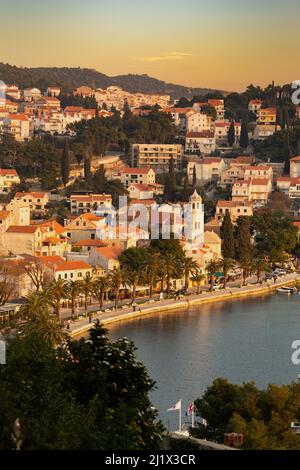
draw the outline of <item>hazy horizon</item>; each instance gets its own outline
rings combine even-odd
[[[299,0],[286,0],[285,4],[278,0],[253,0],[249,2],[237,0],[188,0],[183,4],[178,4],[173,0],[152,0],[151,4],[135,0],[87,0],[83,3],[76,0],[55,0],[41,3],[36,0],[0,0],[2,23],[0,34],[0,61],[25,67],[74,67],[91,68],[110,76],[132,74],[144,74],[171,83],[194,87],[214,88],[229,91],[242,91],[251,83],[264,87],[272,81],[283,84],[300,78],[297,65],[300,49],[297,33],[300,4]]]

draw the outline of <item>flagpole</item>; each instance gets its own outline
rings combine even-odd
[[[195,420],[194,407],[194,403],[192,403],[192,428],[196,427],[195,426]]]
[[[182,413],[182,401],[180,400],[179,415],[179,432],[181,432],[182,422],[181,424],[182,415],[181,417]]]

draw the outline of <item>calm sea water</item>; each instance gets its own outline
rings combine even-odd
[[[296,339],[300,339],[300,295],[294,294],[290,296],[274,294],[269,296],[200,306],[177,312],[167,312],[124,322],[110,326],[110,337],[114,339],[126,337],[135,342],[138,349],[137,355],[146,365],[151,376],[156,382],[156,389],[151,396],[153,404],[159,409],[160,417],[166,426],[172,430],[176,428],[178,421],[178,412],[166,412],[167,408],[176,403],[180,397],[183,401],[183,412],[191,400],[200,396],[216,377],[227,377],[231,382],[255,381],[260,387],[264,387],[269,383],[287,383],[297,379],[300,368],[291,363],[291,343]]]

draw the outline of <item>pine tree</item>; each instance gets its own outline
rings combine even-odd
[[[193,170],[193,175],[192,184],[193,188],[195,188],[197,183],[196,169],[196,165],[194,165]]]
[[[239,217],[237,221],[237,225],[235,231],[235,246],[236,258],[239,260],[251,258],[252,252],[251,238],[250,231],[250,221],[249,217]]]
[[[174,161],[173,156],[172,156],[169,162],[169,172],[167,184],[168,194],[168,199],[173,202],[175,200],[176,188],[176,178],[175,174]]]
[[[188,202],[191,193],[190,184],[189,186],[189,181],[188,172],[186,171],[184,179],[184,183],[182,193],[182,201],[187,202]]]
[[[222,248],[222,254],[224,258],[228,258],[233,259],[235,255],[235,248],[234,237],[233,226],[231,220],[230,213],[226,212],[221,228]]]
[[[64,149],[62,154],[61,163],[61,170],[63,185],[64,183],[65,187],[69,180],[70,166],[69,146],[69,143],[67,137],[65,140]]]
[[[247,121],[242,121],[241,126],[240,143],[240,147],[245,149],[248,147],[249,143],[248,130],[248,126]]]
[[[232,147],[234,145],[235,141],[235,128],[234,121],[232,121],[229,128],[227,138],[229,146]]]

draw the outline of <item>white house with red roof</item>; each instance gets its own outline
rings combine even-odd
[[[151,168],[138,168],[124,167],[120,172],[120,178],[123,185],[127,188],[132,184],[138,184],[147,185],[154,184],[156,178],[155,171]]]
[[[17,192],[15,195],[14,199],[22,201],[28,204],[32,213],[41,216],[45,214],[46,210],[46,206],[49,202],[49,198],[48,193],[44,192],[39,192],[34,191],[30,192]]]
[[[88,274],[92,275],[93,269],[91,265],[84,261],[66,261],[63,257],[59,256],[42,256],[40,259],[43,263],[48,269],[50,274],[52,275],[55,280],[62,279],[66,281],[80,281]]]
[[[0,193],[3,194],[9,193],[13,185],[16,185],[20,183],[20,178],[16,170],[14,169],[0,169]]]
[[[300,156],[296,156],[290,159],[290,177],[292,178],[296,178],[300,177]]]
[[[132,199],[137,199],[141,200],[148,199],[152,199],[153,197],[153,190],[151,190],[149,185],[141,184],[137,183],[133,183],[128,186],[129,197]]]
[[[248,110],[256,114],[258,113],[258,112],[262,107],[263,101],[260,99],[253,99],[249,101],[248,106]]]
[[[22,113],[10,113],[3,118],[3,132],[9,133],[13,135],[17,141],[23,141],[29,139],[31,135],[31,131],[30,122],[26,114]]]
[[[216,142],[214,132],[207,130],[209,131],[193,132],[186,132],[185,147],[186,152],[191,153],[199,153],[208,155],[215,151],[216,147]]]

